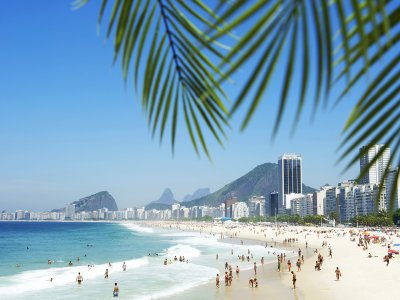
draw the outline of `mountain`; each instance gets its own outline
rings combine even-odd
[[[163,192],[159,199],[152,202],[157,203],[170,205],[172,204],[176,201],[172,192],[169,188],[166,188]]]
[[[174,198],[174,196],[172,192],[169,188],[166,188],[163,192],[159,199],[156,200],[152,202],[145,207],[146,210],[153,209],[163,210],[169,208],[170,208],[173,203],[177,202]]]
[[[115,199],[106,191],[102,191],[95,194],[85,197],[73,202],[72,204],[74,204],[76,212],[87,211],[94,211],[102,208],[106,208],[111,211],[117,211],[118,209]]]
[[[193,200],[181,203],[181,205],[188,207],[201,205],[218,206],[228,198],[232,196],[236,197],[238,201],[246,201],[253,196],[263,196],[268,197],[272,191],[278,191],[278,165],[275,163],[265,163],[258,166],[243,176],[230,183],[213,193]],[[312,193],[315,189],[303,184],[303,193]]]
[[[183,202],[187,202],[193,200],[206,196],[210,194],[210,189],[208,188],[201,188],[197,190],[191,195],[189,194],[184,197]]]

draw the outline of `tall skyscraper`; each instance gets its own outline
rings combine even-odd
[[[285,213],[285,210],[290,208],[290,203],[285,203],[285,195],[294,193],[295,194],[302,194],[302,157],[298,155],[294,154],[283,154],[278,161],[278,192],[279,198],[278,209],[280,213]]]
[[[361,179],[360,184],[379,184],[383,176],[385,169],[389,163],[390,157],[390,148],[386,148],[383,152],[381,156],[371,167],[366,175]],[[365,146],[360,148],[360,153],[364,153],[360,159],[360,172],[362,172],[378,153],[384,145],[377,144],[367,150]]]
[[[393,190],[395,187],[395,190],[393,194],[394,198],[392,199],[393,203],[393,208],[396,210],[400,208],[400,176],[397,180],[397,188],[395,182],[397,176],[398,168],[397,168],[390,171],[389,172],[387,177],[386,188],[386,200],[389,204],[390,202],[390,198]]]

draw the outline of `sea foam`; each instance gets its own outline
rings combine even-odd
[[[111,267],[107,264],[94,265],[94,267],[82,266],[77,266],[58,268],[42,269],[38,270],[26,271],[16,275],[14,275],[4,279],[4,286],[0,286],[0,295],[14,295],[37,291],[41,290],[74,283],[79,272],[81,273],[84,282],[87,280],[94,279],[103,276],[107,268],[109,271],[109,275],[123,271],[122,266],[123,262],[112,262]],[[142,258],[125,261],[128,269],[133,269],[141,267],[148,264],[148,257],[142,257]],[[50,278],[54,278],[52,282],[50,282]]]
[[[154,230],[152,228],[144,227],[141,226],[136,224],[130,223],[121,223],[119,224],[124,226],[129,230],[141,233],[154,233]]]

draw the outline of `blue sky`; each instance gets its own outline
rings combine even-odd
[[[274,90],[268,91],[269,99],[263,102],[246,130],[241,134],[238,129],[244,109],[233,121],[233,128],[223,149],[211,142],[212,163],[206,157],[198,158],[193,149],[181,123],[174,157],[168,143],[160,145],[157,139],[152,139],[142,110],[130,84],[125,88],[119,65],[112,66],[113,42],[104,43],[104,35],[98,36],[96,32],[98,6],[93,4],[76,11],[71,10],[70,1],[15,1],[0,2],[0,209],[14,210],[19,209],[46,210],[63,206],[67,203],[102,190],[108,190],[116,199],[121,208],[144,204],[157,199],[165,187],[170,187],[178,200],[198,188],[207,187],[214,191],[264,162],[276,162],[281,153],[297,153],[303,156],[303,182],[316,188],[326,183],[336,185],[339,181],[356,177],[358,170],[356,166],[341,176],[344,164],[334,165],[339,156],[336,150],[340,140],[340,132],[353,102],[350,96],[337,108],[320,110],[311,124],[309,109],[304,115],[293,138],[290,134],[293,117],[293,108],[285,117],[282,128],[275,141],[271,144],[271,133],[275,119],[277,94]],[[234,84],[228,93],[233,99],[238,90]],[[289,98],[289,105],[293,105],[293,99]]]

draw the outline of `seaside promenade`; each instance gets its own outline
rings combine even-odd
[[[281,272],[277,272],[277,260],[261,265],[259,256],[250,260],[249,265],[257,261],[257,280],[259,284],[257,288],[250,288],[248,284],[249,279],[254,277],[253,270],[241,271],[239,278],[234,278],[232,286],[225,286],[223,278],[224,272],[224,261],[215,261],[215,267],[220,270],[221,281],[220,288],[215,288],[215,281],[176,295],[176,299],[208,299],[322,299],[326,300],[347,298],[345,299],[393,299],[400,298],[397,285],[400,281],[400,256],[394,254],[388,265],[383,261],[383,257],[388,254],[388,244],[391,250],[400,250],[393,245],[400,243],[400,238],[397,231],[365,232],[365,229],[295,226],[281,226],[245,225],[241,224],[226,226],[222,224],[187,222],[151,222],[140,223],[145,226],[169,228],[185,231],[200,231],[205,234],[223,235],[226,242],[239,243],[242,239],[244,244],[249,243],[255,243],[272,245],[279,249],[292,251],[296,258],[299,248],[305,260],[301,267],[301,271],[297,272],[296,260],[290,258],[297,278],[296,289],[292,288],[292,274],[288,272],[287,259],[282,263]],[[367,245],[368,249],[358,245],[360,236],[364,237],[366,233],[380,238],[371,239]],[[315,267],[318,254],[322,255],[324,260],[320,271],[316,271]],[[335,271],[338,266],[342,275],[337,281]],[[230,263],[234,268],[237,255],[233,255]],[[294,243],[285,243],[285,239],[297,239]],[[332,252],[332,257],[329,257],[329,248]]]

